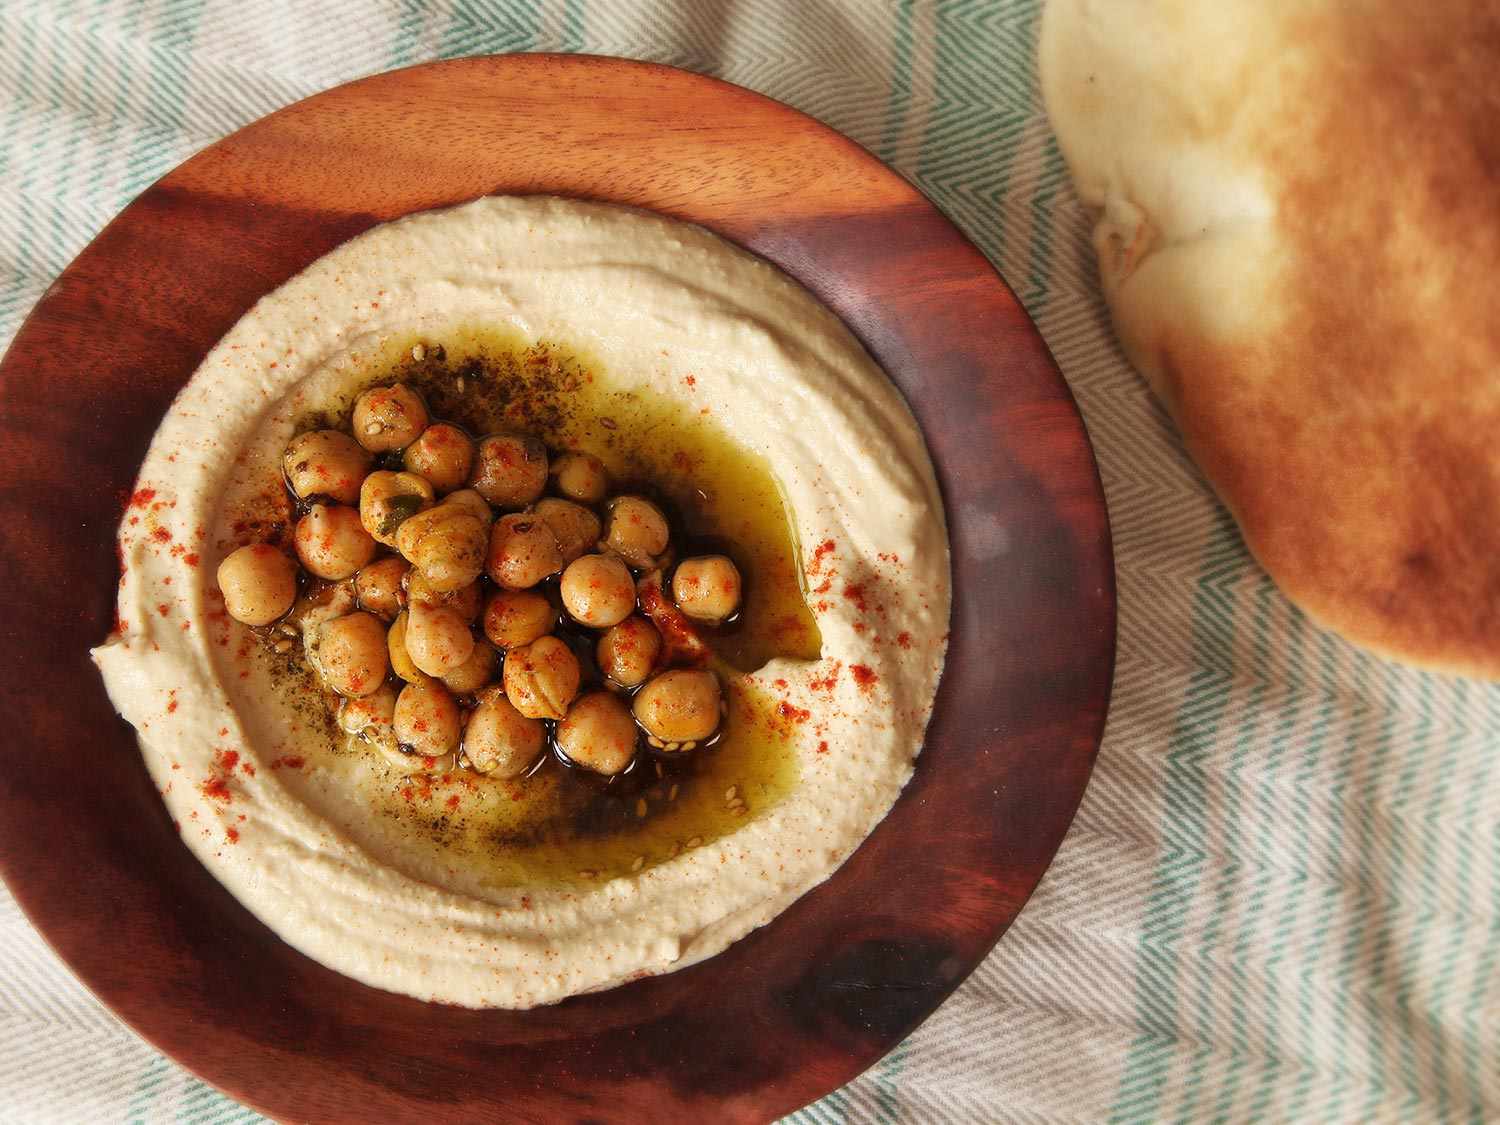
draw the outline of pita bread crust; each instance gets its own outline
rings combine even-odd
[[[1384,655],[1431,667],[1500,679],[1500,157],[1500,4],[1467,0],[1303,0],[1050,0],[1044,17],[1040,62],[1049,113],[1083,201],[1100,212],[1095,234],[1104,292],[1126,353],[1173,412],[1189,450],[1234,515],[1250,549],[1289,597],[1322,624]]]

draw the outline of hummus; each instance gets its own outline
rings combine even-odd
[[[950,598],[947,542],[940,498],[921,436],[901,397],[840,321],[785,275],[699,228],[623,209],[542,198],[489,198],[379,226],[330,253],[261,301],[216,346],[169,410],[150,448],[120,530],[121,572],[117,631],[93,654],[114,704],[137,731],[146,764],[185,843],[246,907],[307,956],[370,985],[470,1007],[528,1007],[688,965],[720,951],[828,877],[881,820],[911,774],[945,657]],[[461,357],[510,347],[518,379],[535,368],[552,376],[550,405],[535,414],[546,441],[592,451],[617,471],[633,455],[700,495],[726,532],[768,552],[747,577],[749,594],[780,589],[809,627],[785,644],[739,644],[727,737],[657,821],[640,798],[641,833],[593,836],[552,825],[560,798],[545,785],[454,775],[412,778],[342,741],[296,658],[226,616],[214,571],[235,547],[284,534],[290,513],[279,462],[293,435],[345,410],[354,393],[401,363],[447,380],[443,395],[485,395],[500,414],[520,408],[502,371]]]

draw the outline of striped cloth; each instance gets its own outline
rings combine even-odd
[[[1039,106],[1034,62],[1038,0],[655,0],[455,0],[333,4],[330,0],[0,0],[0,343],[6,342],[47,284],[119,208],[189,153],[289,101],[361,75],[437,57],[522,50],[578,50],[652,59],[722,76],[794,104],[850,135],[919,184],[1000,267],[1042,328],[1080,402],[1098,451],[1116,533],[1121,611],[1117,686],[1104,750],[1074,829],[1037,896],[996,952],[932,1019],[862,1078],[794,1116],[797,1123],[1105,1120],[1500,1120],[1500,689],[1395,669],[1309,626],[1253,564],[1154,402],[1112,344],[1087,247],[1087,228]],[[138,1041],[70,978],[6,897],[0,914],[0,1119],[33,1121],[247,1121],[256,1119]]]

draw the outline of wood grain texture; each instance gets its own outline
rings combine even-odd
[[[911,186],[853,143],[794,110],[736,87],[659,66],[576,56],[508,56],[434,64],[366,79],[288,107],[201,152],[145,193],[104,230],[45,294],[0,366],[0,448],[12,470],[0,486],[7,518],[0,556],[10,591],[0,625],[0,707],[17,733],[0,743],[0,868],[29,915],[83,981],[144,1036],[232,1096],[275,1116],[296,1120],[765,1121],[849,1081],[926,1017],[991,948],[1032,892],[1068,827],[1092,768],[1107,704],[1114,649],[1114,578],[1104,503],[1086,437],[1067,389],[1023,309],[979,252]],[[722,955],[683,971],[526,1013],[474,1012],[433,1005],[363,987],[302,957],[246,913],[178,841],[126,727],[113,712],[86,654],[114,620],[114,534],[123,501],[158,420],[206,352],[255,300],[331,248],[379,221],[488,194],[533,191],[635,205],[703,224],[785,268],[840,314],[906,395],[928,439],[949,510],[955,575],[952,646],[929,737],[913,781],[889,817],[834,878]]]

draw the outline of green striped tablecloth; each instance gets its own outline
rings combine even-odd
[[[1097,448],[1115,527],[1121,614],[1115,703],[1097,773],[1072,832],[1037,896],[996,952],[929,1022],[861,1079],[795,1116],[798,1122],[1131,1120],[1500,1120],[1500,689],[1404,671],[1363,656],[1306,623],[1256,568],[1147,392],[1112,344],[1087,247],[1087,227],[1038,103],[1034,58],[1038,0],[657,0],[452,0],[338,4],[325,0],[0,0],[0,344],[64,265],[120,207],[189,153],[282,104],[360,75],[437,57],[521,50],[580,50],[658,60],[722,76],[806,109],[872,149],[925,190],[1001,268],[1040,325],[1078,397]],[[198,1082],[120,1027],[63,969],[5,896],[0,910],[0,1120],[241,1122],[255,1117]]]

